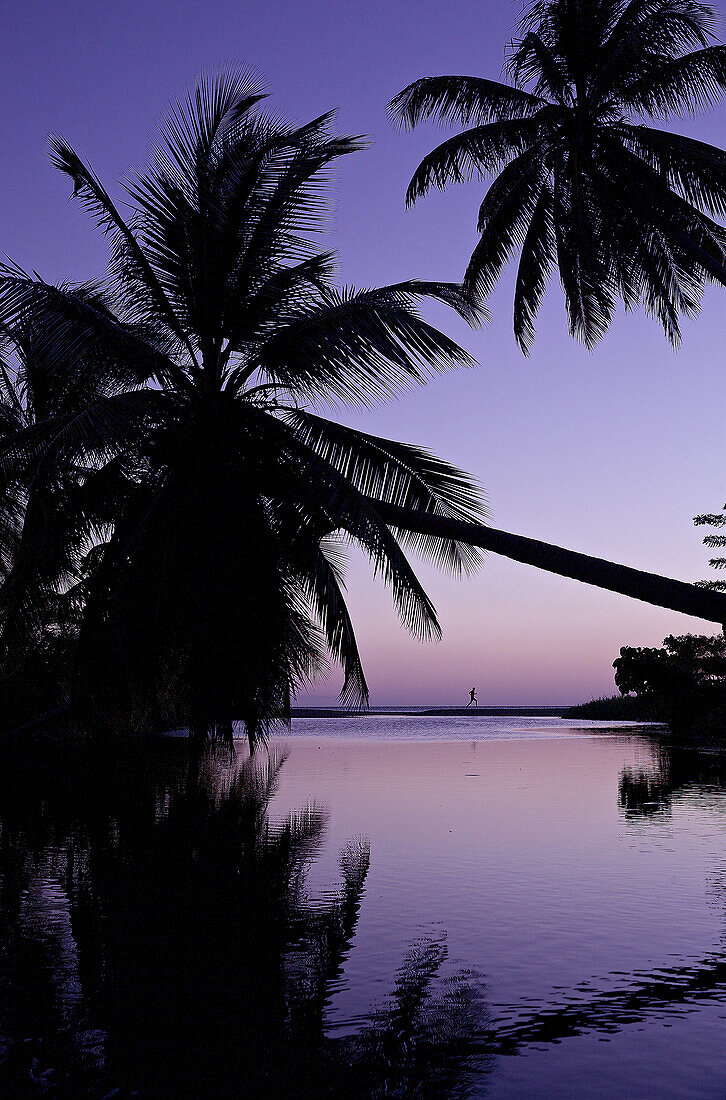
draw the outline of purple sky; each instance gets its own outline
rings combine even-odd
[[[0,18],[4,57],[0,78],[5,155],[0,162],[0,250],[49,280],[92,277],[103,269],[105,252],[79,207],[68,203],[69,185],[46,161],[46,135],[58,130],[87,156],[109,186],[130,166],[143,162],[153,124],[170,97],[181,93],[201,69],[228,61],[250,63],[269,79],[275,108],[302,121],[337,106],[341,132],[370,134],[375,144],[340,167],[331,244],[340,250],[342,281],[367,286],[411,277],[460,279],[471,249],[482,184],[434,194],[406,213],[402,197],[412,170],[442,132],[425,126],[411,136],[392,131],[384,107],[392,95],[418,76],[458,72],[497,77],[519,3],[454,0],[296,0],[146,0],[62,0],[6,0]],[[442,378],[384,408],[342,418],[367,430],[426,445],[470,471],[486,487],[496,526],[690,581],[707,576],[707,553],[690,521],[695,512],[720,508],[726,499],[726,442],[723,429],[723,291],[709,290],[700,319],[684,325],[684,345],[676,355],[644,314],[620,316],[593,355],[567,336],[559,287],[550,290],[529,360],[518,351],[511,332],[512,273],[508,273],[489,302],[493,323],[473,334],[441,312],[434,317],[478,358],[479,368]],[[473,683],[483,704],[574,702],[613,690],[611,664],[622,644],[654,645],[670,632],[711,631],[709,625],[490,556],[476,578],[456,582],[422,567],[421,572],[440,613],[445,639],[438,645],[420,645],[399,628],[387,594],[354,555],[350,573],[350,599],[374,703],[464,703]],[[726,147],[726,108],[675,128]],[[314,693],[319,701],[334,702],[340,679],[334,675]]]

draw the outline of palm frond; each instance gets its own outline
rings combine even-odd
[[[491,292],[505,264],[516,248],[524,243],[527,223],[535,208],[546,177],[542,169],[541,150],[536,147],[519,156],[508,165],[491,185],[480,207],[478,223],[480,239],[469,261],[464,282],[473,297],[486,298]]]
[[[339,548],[331,538],[321,540],[320,546],[309,542],[295,544],[293,559],[296,566],[302,570],[302,583],[315,615],[322,625],[330,654],[342,665],[344,672],[344,681],[340,694],[340,701],[343,706],[361,708],[368,707],[369,692],[358,648],[352,621],[345,603]]]
[[[591,350],[607,331],[615,306],[613,273],[603,248],[604,230],[601,210],[589,182],[567,164],[556,171],[553,195],[553,218],[556,237],[558,266],[565,296],[570,332]]]
[[[532,213],[523,243],[518,267],[514,300],[514,333],[522,349],[527,355],[535,334],[534,323],[556,256],[556,238],[553,219],[553,194],[549,183],[545,182],[542,186]]]
[[[308,304],[311,293],[316,296],[331,282],[336,259],[332,252],[321,253],[293,264],[275,269],[260,281],[249,279],[255,289],[241,297],[238,283],[231,292],[224,318],[224,327],[230,353],[262,340],[278,326],[281,317],[294,316]],[[226,383],[235,386],[245,373],[244,366],[230,372]]]
[[[166,414],[169,399],[161,392],[150,390],[137,390],[97,397],[96,401],[68,411],[48,421],[29,425],[0,442],[0,482],[6,483],[42,465],[49,474],[62,471],[74,463],[94,464],[138,443],[151,420]]]
[[[694,207],[708,210],[720,218],[726,217],[726,151],[688,137],[642,126],[637,126],[621,123],[614,129],[629,150],[646,162],[663,179]]]
[[[459,122],[466,126],[480,126],[502,119],[531,117],[545,103],[541,98],[521,89],[483,78],[451,75],[418,79],[397,94],[388,104],[388,112],[394,124],[406,129],[412,129],[426,118],[439,123]]]
[[[401,621],[415,636],[424,639],[440,636],[440,629],[434,608],[403,552],[399,543],[376,510],[374,501],[359,491],[350,479],[344,476],[300,440],[297,433],[281,420],[266,413],[259,413],[259,421],[264,422],[268,445],[273,441],[279,457],[278,478],[282,476],[290,492],[294,487],[298,518],[297,531],[311,533],[317,538],[339,530],[358,543],[373,563],[375,574],[380,574],[392,593]]]
[[[114,274],[126,287],[133,290],[135,301],[135,319],[160,322],[173,334],[188,351],[195,362],[195,355],[188,335],[180,324],[150,264],[132,230],[123,219],[102,184],[66,141],[58,136],[50,138],[51,158],[53,165],[70,177],[74,185],[74,197],[79,197],[100,228],[111,239]]]
[[[607,161],[611,178],[617,180],[620,186],[629,184],[631,205],[646,224],[657,225],[677,249],[688,258],[692,271],[700,274],[700,279],[716,277],[722,282],[725,278],[724,261],[726,257],[726,229],[676,192],[659,171],[608,135],[602,135],[600,140],[603,147],[609,154]],[[709,264],[709,258],[716,259],[716,264]]]
[[[299,410],[289,409],[277,413],[285,422],[294,426],[303,443],[337,471],[363,495],[405,507],[471,522],[481,522],[487,517],[487,510],[479,488],[469,476],[422,448],[369,435]],[[480,564],[481,556],[473,547],[449,540],[428,538],[414,533],[399,531],[399,537],[404,543],[453,572],[472,572]]]
[[[175,363],[157,343],[156,335],[144,326],[121,323],[110,308],[97,284],[84,284],[76,286],[56,286],[31,277],[15,266],[1,265],[0,270],[0,323],[8,331],[22,335],[28,319],[32,319],[34,354],[43,358],[46,369],[62,374],[70,372],[98,380],[102,375],[107,388],[142,384],[153,377],[163,380],[172,377],[177,385],[184,385],[183,375]]]
[[[202,73],[183,101],[172,103],[158,125],[163,144],[156,147],[156,158],[163,156],[163,164],[167,167],[174,163],[180,180],[193,181],[205,162],[220,142],[231,135],[247,113],[268,95],[264,80],[250,68],[229,66],[214,72]]]
[[[250,363],[251,367],[290,390],[293,395],[314,401],[349,402],[366,406],[391,397],[414,384],[420,384],[437,372],[474,364],[472,358],[454,341],[419,317],[413,303],[423,295],[424,284],[404,284],[359,291],[326,290],[269,336]],[[457,299],[463,312],[470,317],[473,312],[469,298],[462,293]],[[454,300],[454,292],[438,288],[435,297],[444,294]]]
[[[501,166],[527,150],[541,137],[542,119],[538,116],[531,118],[498,121],[464,131],[439,145],[421,161],[408,186],[406,197],[407,206],[412,205],[432,187],[443,189],[449,183],[461,183],[491,174]]]
[[[722,102],[726,91],[726,45],[713,45],[674,59],[670,59],[645,67],[645,73],[637,73],[631,81],[627,83],[620,94],[620,100],[624,108],[654,117],[664,119],[676,114],[688,113],[693,114],[710,109]]]
[[[568,105],[572,99],[568,72],[562,61],[545,43],[536,31],[529,31],[517,45],[508,59],[507,67],[515,84],[531,82],[539,100],[544,103],[553,100],[563,106]]]
[[[633,71],[639,57],[642,62],[654,54],[661,58],[672,57],[700,46],[705,48],[715,35],[718,24],[718,16],[713,6],[693,0],[632,0],[622,5],[620,13],[606,39],[601,63],[608,73]]]

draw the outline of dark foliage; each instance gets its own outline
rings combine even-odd
[[[700,514],[694,517],[694,525],[699,526],[707,526],[712,528],[716,531],[703,537],[703,543],[709,550],[722,550],[726,545],[726,535],[720,532],[726,525],[726,504],[720,513]],[[719,579],[710,579],[700,582],[701,586],[717,592],[726,592],[726,582]],[[708,565],[715,570],[723,570],[726,566],[726,557],[718,556],[709,559]]]
[[[614,662],[616,685],[624,696],[633,694],[659,719],[666,720],[675,731],[711,730],[722,735],[726,717],[726,637],[720,634],[715,636],[686,635],[666,637],[662,648],[622,647],[619,658]]]

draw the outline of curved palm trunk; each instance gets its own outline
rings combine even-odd
[[[643,571],[479,524],[464,522],[377,501],[370,501],[387,524],[397,528],[464,542],[541,569],[692,616],[715,622],[722,626],[726,623],[726,595],[692,584]]]

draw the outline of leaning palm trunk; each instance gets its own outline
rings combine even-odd
[[[725,625],[726,621],[726,595],[689,583],[665,577],[573,551],[526,537],[512,534],[476,523],[466,522],[377,501],[370,503],[388,524],[399,529],[452,540],[481,548],[538,568],[682,613]]]

